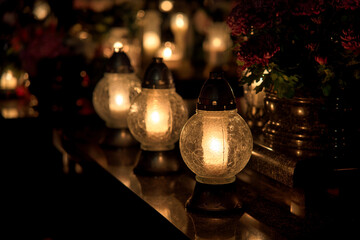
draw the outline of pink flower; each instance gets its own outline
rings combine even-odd
[[[315,56],[315,61],[319,63],[321,65],[326,65],[327,63],[327,57]]]
[[[292,12],[293,15],[298,16],[308,16],[317,15],[324,11],[325,9],[325,7],[324,0],[296,0],[298,1],[293,1]]]
[[[349,10],[354,10],[358,8],[359,8],[360,4],[360,0],[334,0],[334,2],[333,4],[337,7],[335,8]]]
[[[359,51],[360,49],[360,39],[359,34],[355,34],[354,30],[350,29],[342,30],[341,43],[344,49],[352,51]]]
[[[315,50],[317,46],[317,44],[315,43],[310,43],[306,45],[305,48],[311,51],[315,51]]]

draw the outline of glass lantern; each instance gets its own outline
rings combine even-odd
[[[12,63],[4,66],[5,67],[0,66],[0,118],[9,119],[21,118],[36,117],[38,116],[38,112],[36,110],[36,106],[38,105],[38,101],[36,97],[31,93],[29,89],[30,83],[29,74],[18,68],[16,64]]]
[[[250,158],[253,144],[253,140],[251,132],[247,124],[237,112],[234,95],[228,83],[218,73],[211,73],[210,78],[204,85],[201,91],[197,107],[197,112],[188,120],[181,133],[180,142],[180,146],[181,154],[186,164],[196,175],[196,180],[203,183],[210,184],[224,184],[234,182],[236,174],[240,172],[246,165]],[[228,102],[224,102],[211,96],[208,99],[206,95],[210,94],[214,95],[214,91],[218,92],[220,97],[226,97],[222,91],[231,96],[230,97]]]
[[[96,113],[106,122],[106,126],[111,129],[127,129],[127,118],[131,102],[141,91],[141,80],[136,76],[130,63],[130,61],[126,54],[120,49],[115,46],[115,50],[110,60],[103,78],[99,81],[94,90],[93,95],[93,103]]]
[[[196,175],[197,185],[207,185],[205,192],[209,192],[208,185],[217,187],[209,188],[221,192],[224,185],[228,185],[235,182],[237,174],[246,166],[251,156],[253,144],[253,140],[251,132],[247,124],[237,112],[236,104],[234,95],[230,86],[223,76],[223,73],[212,72],[209,79],[206,81],[201,90],[197,105],[196,114],[191,117],[183,127],[180,137],[180,151],[185,163]],[[204,196],[198,198],[192,197],[189,201],[190,207],[195,201],[197,206],[200,200],[200,208],[209,208],[214,211],[223,210],[220,206],[223,206],[221,194],[216,194],[215,198],[211,200],[210,194],[206,193],[210,196],[204,198]],[[230,202],[223,208],[235,208],[237,203]],[[207,199],[211,202],[204,203],[202,199]],[[197,188],[196,186],[193,196],[199,196],[195,192]],[[229,198],[224,201],[229,201],[234,198]]]
[[[130,108],[128,119],[129,128],[134,137],[141,143],[141,149],[148,151],[165,151],[174,149],[175,145],[179,138],[181,129],[188,118],[188,113],[187,108],[181,96],[176,93],[171,72],[163,62],[163,58],[154,58],[146,71],[142,87],[142,91],[134,100]]]

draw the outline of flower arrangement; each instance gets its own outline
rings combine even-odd
[[[329,96],[332,90],[336,88],[346,88],[351,87],[352,83],[360,78],[360,0],[239,0],[228,17],[227,21],[236,44],[233,51],[236,53],[238,69],[241,77],[241,83],[250,84],[254,81],[258,82],[256,89],[257,93],[265,88],[274,91],[278,96],[291,98],[299,92],[313,96]]]

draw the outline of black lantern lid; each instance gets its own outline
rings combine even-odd
[[[109,60],[106,68],[106,72],[111,73],[133,73],[134,71],[132,66],[131,65],[130,60],[126,54],[126,53],[123,52],[122,49],[115,49],[115,50],[113,54]]]
[[[145,73],[145,75],[142,84],[142,88],[159,89],[166,89],[175,88],[175,86],[171,72],[165,64],[162,58],[153,58],[153,59],[151,63],[148,67]]]
[[[231,87],[227,81],[224,77],[224,72],[211,72],[210,77],[204,84],[201,89],[197,104],[197,109],[201,110],[214,111],[219,111],[236,109],[236,103],[235,99],[234,94]]]

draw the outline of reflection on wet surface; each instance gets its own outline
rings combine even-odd
[[[195,185],[193,174],[186,170],[179,173],[166,176],[157,176],[135,175],[133,170],[138,162],[140,154],[140,150],[136,148],[103,149],[93,145],[88,153],[103,167],[121,182],[160,213],[164,217],[184,233],[191,239],[282,239],[284,238],[276,231],[258,221],[247,213],[230,216],[210,216],[186,212],[185,203],[191,195]],[[241,178],[246,182],[251,181],[252,177],[245,173]]]
[[[340,212],[338,202],[330,199],[330,202],[323,198],[323,192],[318,192],[309,198],[304,190],[288,187],[254,171],[247,167],[237,175],[236,186],[239,193],[239,197],[243,204],[243,212],[229,216],[216,216],[197,214],[186,211],[185,204],[193,192],[195,185],[194,175],[184,165],[180,172],[160,176],[133,173],[137,165],[142,152],[138,147],[126,148],[102,148],[97,144],[81,143],[76,147],[91,159],[95,161],[123,184],[156,210],[160,214],[191,239],[305,239],[316,236],[322,237],[331,235],[333,231],[341,232],[338,228],[332,228],[340,223],[348,229],[347,223],[352,224],[355,218],[339,218],[347,215]],[[329,211],[337,207],[336,211]]]

